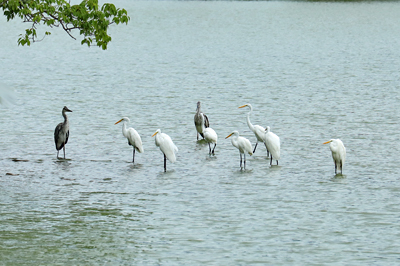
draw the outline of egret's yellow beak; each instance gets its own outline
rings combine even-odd
[[[119,121],[115,123],[115,125],[121,122],[122,121],[124,120],[122,119],[120,120]]]
[[[333,141],[330,141],[332,140],[325,142],[322,144],[327,144]]]
[[[233,135],[233,133],[232,133],[228,135],[225,139],[226,139]],[[239,108],[240,108],[240,107],[239,106]]]
[[[152,136],[153,138],[158,132],[159,131],[155,132]]]
[[[245,105],[243,105],[237,108],[242,108],[248,106],[246,103]]]

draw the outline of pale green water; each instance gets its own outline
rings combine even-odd
[[[18,22],[6,23],[3,17],[0,22],[0,82],[15,89],[16,104],[0,108],[0,265],[244,265],[398,265],[400,261],[400,232],[399,135],[400,3],[216,2],[151,2],[117,1],[116,5],[127,9],[131,17],[130,25],[111,28],[113,40],[107,51],[82,46],[59,31],[31,47],[18,47],[16,41],[25,26]],[[254,144],[255,138],[246,125],[246,110],[236,108],[246,103],[253,104],[252,122],[272,129],[282,139],[280,167],[269,167],[264,146],[259,146],[254,156],[247,157],[247,171],[240,171],[238,152],[225,137],[234,130],[238,130]],[[197,100],[201,102],[219,138],[215,156],[208,157],[208,145],[197,143],[193,120]],[[70,139],[66,149],[68,161],[57,161],[53,140],[53,129],[62,120],[61,109],[65,104],[70,108]],[[163,174],[163,159],[151,136],[158,128],[170,135],[179,149],[176,164],[167,163],[168,172]],[[135,166],[130,163],[132,152],[122,134],[120,125],[113,124],[126,115],[142,137],[145,153],[137,154]],[[335,176],[329,147],[321,144],[332,138],[341,138],[348,150],[343,176]]]

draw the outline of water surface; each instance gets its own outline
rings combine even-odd
[[[0,20],[0,67],[1,83],[15,90],[15,105],[0,106],[0,161],[1,261],[7,265],[30,264],[113,265],[124,264],[147,265],[247,265],[252,264],[295,265],[397,265],[400,260],[399,228],[399,148],[398,144],[400,44],[400,4],[395,2],[339,3],[274,2],[146,2],[121,0],[114,3],[128,10],[131,20],[128,26],[111,27],[112,40],[107,51],[82,46],[58,29],[49,37],[29,47],[17,47],[17,38],[27,24]],[[247,169],[239,169],[239,153],[225,137],[236,129],[255,145],[255,137],[246,124],[247,110],[237,108],[247,102],[253,105],[252,122],[272,129],[281,138],[281,159],[278,166],[269,166],[265,148],[260,144],[255,154],[247,157]],[[201,101],[203,108],[219,138],[215,156],[208,156],[208,147],[203,141],[197,142],[193,119],[197,101]],[[64,105],[70,107],[70,138],[66,148],[67,160],[57,160],[53,140],[54,127],[62,121],[61,110]],[[170,136],[179,148],[176,164],[167,163],[167,172],[163,173],[163,157],[150,136],[159,128]],[[131,117],[131,125],[141,134],[145,152],[136,156],[135,164],[130,163],[132,151],[116,122],[123,116]],[[321,144],[332,138],[340,138],[348,150],[343,175],[336,175],[328,146]]]

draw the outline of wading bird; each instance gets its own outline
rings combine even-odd
[[[250,120],[250,114],[251,114],[253,109],[252,108],[251,104],[246,104],[239,107],[240,108],[249,107],[250,109],[249,113],[247,115],[247,122],[248,126],[250,129],[255,135],[257,140],[254,148],[253,153],[255,153],[258,143],[258,142],[262,142],[264,143],[265,128],[264,128],[261,126],[257,125],[253,125]],[[269,157],[269,151],[267,147],[267,157]]]
[[[214,151],[217,144],[217,141],[218,137],[216,133],[211,127],[203,129],[204,140],[205,139],[209,146],[209,154],[214,154]],[[211,143],[214,143],[214,147],[211,151]]]
[[[264,142],[267,148],[271,155],[270,161],[270,165],[272,165],[272,160],[275,159],[278,166],[278,161],[280,158],[280,139],[277,135],[270,131],[270,127],[268,125],[265,130],[264,138]]]
[[[194,117],[194,123],[196,128],[197,134],[197,141],[199,138],[199,133],[204,140],[204,138],[203,129],[209,127],[209,122],[208,118],[205,114],[201,112],[201,105],[200,100],[198,103],[197,101],[197,106],[196,113]]]
[[[251,156],[253,153],[251,144],[249,140],[243,137],[239,136],[239,132],[237,131],[233,131],[232,133],[228,135],[225,139],[226,139],[232,136],[231,142],[234,147],[235,147],[239,150],[240,154],[240,166],[242,169],[242,153],[244,156],[244,168],[245,170],[246,163],[246,159],[245,154],[247,153]]]
[[[151,136],[154,137],[155,135],[155,142],[156,146],[160,148],[160,149],[164,155],[164,172],[166,172],[166,159],[173,163],[176,161],[175,151],[176,153],[178,151],[178,149],[175,145],[172,140],[167,134],[163,133],[162,134],[160,129],[159,129]]]
[[[341,175],[342,173],[343,166],[346,158],[346,149],[343,144],[343,142],[339,139],[332,139],[328,141],[323,143],[323,144],[327,144],[330,143],[330,146],[329,146],[332,153],[332,157],[335,165],[335,174],[337,174],[337,168],[339,167]]]
[[[123,122],[122,128],[122,132],[125,137],[127,138],[128,142],[129,145],[133,146],[133,161],[132,161],[134,164],[135,155],[135,151],[136,149],[139,153],[143,153],[144,152],[141,139],[140,136],[136,130],[130,127],[131,128],[127,128],[126,125],[126,124],[130,122],[130,119],[127,117],[123,117],[123,118],[115,123],[115,125],[121,122]]]
[[[62,110],[62,115],[64,118],[64,122],[58,124],[55,129],[54,134],[54,139],[57,151],[57,158],[59,158],[59,150],[63,149],[64,157],[65,160],[65,145],[67,144],[69,136],[69,125],[68,116],[67,118],[66,112],[73,112],[65,106],[64,106]]]

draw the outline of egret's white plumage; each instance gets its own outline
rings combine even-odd
[[[198,103],[197,101],[197,106],[196,113],[194,117],[194,121],[197,133],[197,141],[199,138],[199,134],[204,138],[205,138],[203,132],[204,128],[208,128],[209,126],[209,122],[208,118],[205,114],[201,112],[201,105],[200,100]]]
[[[164,133],[163,134],[159,128],[152,136],[153,138],[155,135],[155,142],[156,146],[160,148],[160,149],[164,155],[164,171],[166,171],[166,157],[170,162],[174,163],[176,161],[176,157],[175,152],[178,152],[178,149],[171,139],[167,134]]]
[[[280,158],[280,139],[277,135],[270,131],[270,127],[268,125],[265,130],[264,137],[264,142],[267,148],[271,155],[270,164],[271,166],[272,164],[272,160],[275,159],[278,166],[278,161]]]
[[[332,157],[335,165],[335,174],[337,174],[337,168],[339,168],[341,173],[342,173],[343,166],[345,162],[346,156],[346,149],[344,146],[343,142],[339,139],[332,139],[322,144],[326,144],[330,143],[330,146],[329,146],[332,153]]]
[[[128,142],[129,145],[133,146],[133,163],[134,161],[135,155],[135,151],[136,149],[139,153],[143,153],[144,151],[142,143],[140,136],[137,131],[133,128],[132,127],[128,128],[127,129],[126,124],[130,122],[130,119],[127,117],[123,117],[123,118],[115,123],[116,124],[123,122],[122,128],[122,132],[125,137],[127,138]]]
[[[203,129],[203,131],[204,139],[208,142],[209,148],[209,153],[212,154],[210,153],[214,154],[214,151],[217,143],[218,137],[216,133],[211,127]],[[214,147],[211,151],[211,143],[214,143]]]
[[[239,107],[240,108],[249,107],[250,109],[249,113],[247,115],[247,122],[248,126],[253,133],[255,134],[256,138],[256,142],[255,147],[253,151],[254,154],[256,149],[258,142],[263,142],[264,144],[264,138],[265,130],[266,129],[261,126],[257,125],[253,125],[250,120],[250,115],[252,112],[253,111],[252,106],[251,104],[246,104]],[[269,151],[267,147],[267,156]]]
[[[244,156],[244,169],[245,167],[246,161],[245,154],[247,153],[251,156],[253,153],[252,146],[249,140],[243,137],[239,136],[239,132],[237,131],[233,131],[232,133],[228,135],[225,139],[226,139],[232,136],[231,142],[234,147],[235,147],[239,150],[240,154],[240,167],[242,167],[242,153]]]

